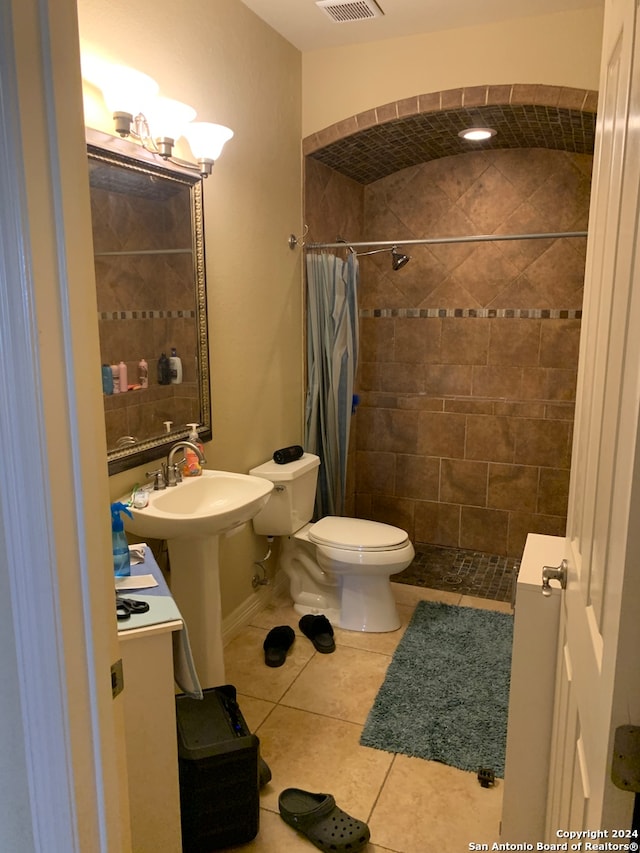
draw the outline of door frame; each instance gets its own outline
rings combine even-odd
[[[5,760],[0,771],[0,847],[24,852],[54,850],[120,853],[129,850],[127,792],[119,783],[119,767],[124,764],[124,743],[118,733],[118,702],[112,701],[110,669],[117,647],[115,613],[105,604],[113,594],[110,564],[106,446],[98,377],[92,378],[99,360],[88,185],[84,136],[77,13],[74,0],[11,0],[0,6],[0,261],[0,441],[4,451],[0,471],[0,630],[3,641],[0,743]]]

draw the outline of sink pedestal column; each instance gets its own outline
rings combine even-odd
[[[223,655],[221,603],[219,577],[219,536],[214,536],[173,539],[168,541],[170,564],[171,592],[186,624],[195,665],[202,688],[214,687],[226,684]]]

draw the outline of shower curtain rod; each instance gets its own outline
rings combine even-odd
[[[480,235],[456,237],[449,237],[386,241],[367,241],[350,243],[344,240],[330,243],[311,243],[302,245],[306,249],[343,248],[354,249],[364,247],[404,247],[412,245],[423,245],[456,243],[479,242],[533,239],[545,239],[587,237],[588,231],[568,231],[566,232],[556,232],[502,235]]]

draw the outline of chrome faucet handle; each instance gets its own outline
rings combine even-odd
[[[153,486],[154,490],[162,490],[166,488],[166,483],[164,471],[162,467],[154,471],[146,472],[146,477],[149,479],[154,478],[154,484]]]
[[[166,486],[170,487],[175,486],[182,481],[181,465],[184,460],[182,462],[174,463],[166,466]]]
[[[176,483],[182,482],[183,478],[183,467],[186,463],[186,457],[183,457],[174,463]]]

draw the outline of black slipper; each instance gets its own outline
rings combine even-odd
[[[371,836],[367,824],[352,817],[338,807],[333,796],[329,794],[308,792],[300,789],[288,788],[281,792],[278,803],[280,815],[284,821],[306,837],[319,849],[336,853],[359,853],[367,844]]]
[[[265,656],[265,665],[272,667],[278,667],[284,664],[288,650],[294,642],[295,636],[294,630],[288,626],[280,626],[270,630],[263,644]]]
[[[316,650],[321,653],[330,653],[334,652],[336,647],[333,637],[333,629],[328,619],[323,615],[315,615],[307,614],[300,619],[299,623],[299,627],[303,634],[311,640]]]

